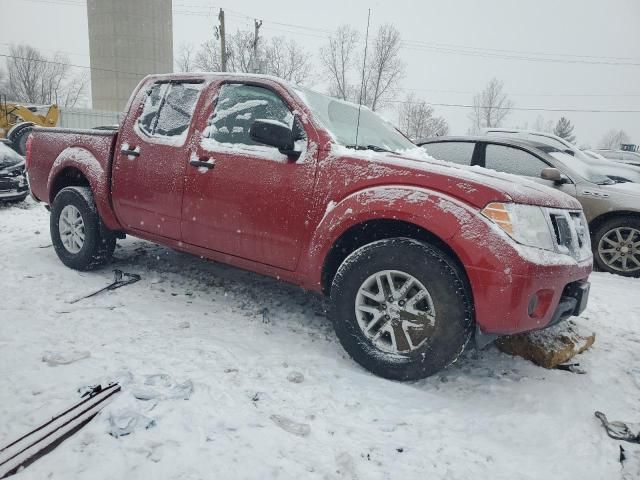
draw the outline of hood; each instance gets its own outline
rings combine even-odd
[[[3,169],[17,165],[25,160],[24,158],[18,154],[8,146],[0,142],[0,169]]]
[[[435,190],[455,197],[480,209],[494,201],[510,202],[556,208],[573,209],[581,210],[581,204],[573,197],[556,190],[515,175],[501,173],[475,166],[464,166],[434,159],[419,147],[398,154],[365,150],[355,150],[344,147],[332,145],[332,157],[363,160],[373,165],[374,174],[367,177],[369,181],[376,181],[382,184],[392,182]]]

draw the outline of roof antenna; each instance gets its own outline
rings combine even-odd
[[[368,11],[367,28],[366,30],[365,45],[362,72],[361,90],[360,88],[359,100],[358,113],[356,130],[355,143],[355,149],[358,150],[358,139],[360,119],[361,109],[365,78],[365,73],[367,54],[368,40],[370,21],[371,10],[369,7]]]

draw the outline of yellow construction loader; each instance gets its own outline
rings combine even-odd
[[[42,106],[30,106],[22,105],[11,102],[7,102],[6,96],[0,94],[0,139],[5,138],[13,149],[20,154],[24,155],[26,151],[26,141],[32,126],[52,127],[56,127],[59,116],[59,109],[57,105]]]

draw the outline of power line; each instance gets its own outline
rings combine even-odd
[[[479,52],[449,48],[421,45],[413,45],[407,41],[402,41],[401,45],[410,50],[450,54],[487,58],[497,58],[511,60],[530,61],[534,62],[551,63],[574,64],[601,65],[620,66],[640,66],[640,62],[637,63],[633,62],[593,61],[588,60],[568,59],[553,58],[533,57],[521,55],[515,55],[485,52]]]
[[[545,93],[509,93],[510,96],[535,97],[640,97],[640,93],[634,94],[592,94],[588,93],[584,94],[568,93],[557,93],[553,94]],[[454,90],[440,89],[418,88],[410,88],[408,87],[403,90],[416,91],[421,91],[445,93],[449,93],[471,95],[478,93],[477,91],[470,91]]]
[[[51,64],[60,65],[97,71],[101,71],[131,75],[140,76],[145,76],[149,74],[145,73],[135,72],[130,72],[118,70],[101,68],[74,64],[63,62],[25,57],[6,54],[0,54],[0,58],[1,57],[12,59],[18,59],[40,63],[44,63]]]
[[[567,112],[590,113],[640,113],[640,110],[611,110],[589,109],[556,108],[521,107],[507,107],[485,106],[478,106],[466,104],[444,103],[425,102],[429,105],[434,106],[468,108],[490,108],[498,110],[509,110],[532,111],[557,112]],[[399,104],[416,103],[414,102],[399,101],[388,101],[388,103],[395,103]]]

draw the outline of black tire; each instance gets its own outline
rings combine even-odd
[[[25,122],[16,125],[10,130],[7,135],[7,139],[11,142],[12,147],[19,155],[24,156],[26,155],[26,145],[28,137],[31,132],[33,128],[34,124],[30,122]]]
[[[624,270],[621,261],[613,262],[613,266],[606,261],[611,259],[611,257],[604,257],[600,254],[599,249],[600,241],[616,228],[623,228],[626,235],[632,228],[638,231],[632,239],[632,243],[636,243],[640,241],[640,217],[630,216],[623,217],[619,216],[606,221],[595,229],[592,236],[592,248],[594,259],[594,263],[598,270],[628,277],[640,278],[640,266],[636,265],[633,261],[627,259],[628,270]],[[635,249],[631,246],[631,252],[638,252],[637,247]],[[635,258],[639,259],[640,255],[636,253]],[[614,245],[606,245],[615,249]]]
[[[414,380],[430,376],[456,361],[471,337],[473,329],[473,317],[472,296],[463,272],[448,255],[436,247],[407,238],[394,238],[377,241],[362,247],[352,253],[341,265],[332,283],[330,314],[337,336],[344,348],[353,359],[368,370],[379,376],[396,380]],[[436,314],[434,324],[425,342],[414,350],[403,353],[388,353],[374,345],[366,336],[358,324],[355,312],[356,297],[361,286],[371,275],[385,270],[398,270],[412,276],[424,285],[431,296]]]
[[[94,269],[106,263],[112,256],[115,248],[116,240],[115,235],[104,227],[97,211],[90,188],[86,187],[73,186],[64,188],[57,194],[51,206],[50,225],[50,232],[53,245],[56,252],[61,261],[70,268],[82,271]],[[85,238],[82,246],[77,253],[70,252],[63,243],[60,235],[59,226],[61,212],[67,205],[72,205],[79,211],[83,221]]]

